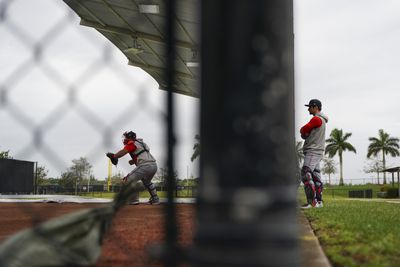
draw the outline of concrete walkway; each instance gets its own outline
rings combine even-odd
[[[301,254],[302,258],[302,267],[330,267],[332,266],[323,251],[318,240],[313,231],[311,227],[309,222],[301,210],[298,213],[299,226],[300,234],[299,232]]]

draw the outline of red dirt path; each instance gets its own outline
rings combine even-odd
[[[114,220],[110,231],[104,240],[103,244],[102,253],[96,267],[105,267],[114,266],[119,267],[126,266],[133,267],[156,266],[162,266],[150,258],[147,252],[149,246],[162,244],[165,233],[165,223],[164,218],[165,206],[138,205],[136,206],[129,205],[122,208],[118,213]],[[106,204],[42,203],[0,203],[0,242],[14,233],[20,230],[28,228],[40,222],[85,208],[101,207]],[[176,206],[178,225],[178,241],[181,246],[186,247],[191,245],[194,233],[194,223],[195,209],[193,204],[177,204]]]

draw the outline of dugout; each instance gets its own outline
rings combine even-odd
[[[11,159],[0,159],[0,194],[19,194],[17,193],[29,194],[34,193],[34,183],[35,179],[34,170],[35,164],[34,162],[26,161]]]
[[[395,175],[393,174],[397,173],[397,181],[398,193],[398,197],[400,197],[400,167],[391,167],[393,168],[388,168],[383,170],[383,172],[386,172],[391,173],[392,181],[391,183],[393,188],[395,185],[395,181],[394,177]]]

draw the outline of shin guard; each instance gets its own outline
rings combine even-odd
[[[308,204],[315,205],[316,201],[316,188],[314,183],[311,169],[306,166],[304,166],[301,171],[302,181],[304,185],[304,188]]]
[[[321,178],[320,170],[316,169],[315,169],[312,174],[313,174],[313,181],[315,185],[316,193],[316,197],[317,201],[322,201],[322,197],[323,185]]]
[[[157,197],[157,192],[156,188],[154,184],[150,182],[151,183],[146,184],[148,183],[144,183],[144,185],[148,191],[150,193],[151,197]]]

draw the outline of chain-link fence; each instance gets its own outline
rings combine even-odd
[[[2,1],[1,32],[2,37],[1,80],[1,115],[2,127],[1,150],[10,150],[11,157],[35,161],[51,170],[50,175],[54,177],[69,167],[72,159],[84,156],[94,165],[96,179],[105,178],[107,174],[107,163],[103,152],[121,147],[121,136],[124,131],[132,129],[137,131],[138,135],[157,148],[162,147],[165,110],[164,94],[157,90],[158,86],[152,78],[137,68],[126,66],[126,59],[103,37],[93,30],[79,26],[77,16],[60,1],[42,1],[38,4],[30,1]],[[120,172],[129,170],[128,165],[122,165]],[[163,160],[164,156],[155,149],[154,153]]]
[[[147,141],[159,162],[164,162],[168,178],[165,185],[167,202],[157,225],[151,224],[152,220],[138,223],[154,233],[155,229],[163,228],[163,243],[148,254],[160,260],[167,266],[176,266],[187,260],[195,266],[297,266],[299,262],[297,247],[295,170],[293,130],[294,121],[293,6],[292,1],[193,1],[158,1],[154,2],[93,0],[83,1],[64,0],[81,17],[80,24],[95,28],[122,50],[129,59],[129,64],[146,70],[167,93],[155,90],[156,82],[139,72],[131,73],[121,66],[122,56],[106,40],[91,29],[71,30],[78,22],[77,16],[58,1],[40,1],[48,7],[35,11],[36,1],[0,1],[0,36],[9,36],[10,41],[2,42],[0,66],[1,125],[8,125],[0,135],[7,145],[14,143],[11,156],[50,165],[61,173],[69,167],[70,161],[85,163],[82,156],[92,164],[94,169],[108,168],[104,152],[121,148],[120,137],[122,131],[133,130]],[[184,215],[174,203],[178,186],[174,174],[175,162],[182,162],[175,150],[183,140],[176,128],[185,112],[176,108],[180,96],[172,94],[172,90],[187,95],[201,95],[201,144],[194,145],[201,151],[202,159],[196,206],[196,229],[191,225],[189,234],[177,226],[183,222],[182,215],[193,223],[194,214]],[[130,191],[123,186],[111,208],[93,210],[78,217],[80,223],[87,222],[91,238],[103,240],[103,234],[110,224],[110,215],[119,209]],[[128,19],[124,16],[131,12],[143,15],[156,30],[150,33],[134,26],[139,24],[133,17]],[[132,265],[137,259],[127,247],[132,248],[125,239],[115,246]],[[190,31],[198,31],[191,21],[201,11],[201,42],[191,37]],[[44,234],[45,229],[53,229],[53,224],[36,230],[41,239],[50,237]],[[100,6],[112,16],[102,20],[97,12]],[[193,238],[183,250],[180,241],[186,236]],[[198,53],[201,44],[201,76],[195,69],[199,65]],[[0,152],[10,153],[9,148],[0,143]],[[118,233],[119,239],[130,238],[124,231]],[[24,210],[34,218],[35,212],[25,206]],[[122,165],[118,171],[130,170],[129,164]],[[201,91],[191,90],[201,80]],[[159,12],[164,14],[152,20],[150,15]],[[152,64],[146,62],[140,53],[150,57]],[[98,256],[97,245],[90,255]],[[160,56],[159,47],[164,47],[166,52]],[[157,21],[165,21],[161,31]],[[16,244],[10,244],[7,251],[12,251]],[[78,245],[79,249],[87,249],[88,245]],[[195,130],[189,134],[194,142]],[[191,4],[195,4],[195,10],[187,7]],[[193,152],[193,142],[187,147]],[[199,123],[194,115],[191,120]],[[139,215],[144,217],[150,210]],[[56,257],[48,251],[47,256]],[[190,61],[185,57],[191,53]],[[59,246],[54,246],[59,254]]]
[[[178,179],[196,178],[198,172],[190,159],[193,152],[194,137],[197,130],[197,99],[177,94],[173,96],[165,90],[169,84],[159,84],[154,78],[154,73],[127,64],[127,58],[121,51],[95,29],[81,26],[78,15],[62,1],[0,0],[0,151],[3,158],[29,161],[36,164],[35,178],[31,181],[35,188],[29,192],[17,189],[1,193],[48,194],[71,194],[103,198],[107,191],[119,192],[122,178],[134,168],[121,159],[117,167],[110,168],[106,152],[116,152],[123,147],[121,136],[123,132],[132,130],[150,146],[160,168],[175,170],[172,151],[174,146],[179,153]],[[171,184],[174,197],[194,197],[195,186],[177,186]],[[84,174],[68,179],[68,174],[76,162],[88,164]],[[170,120],[173,116],[172,105],[177,112],[178,126],[181,130],[176,136],[176,145],[171,142],[175,129]],[[24,206],[22,212],[40,222],[35,209]],[[176,228],[172,209],[165,212],[171,223],[170,228]],[[110,9],[121,4],[110,1],[97,2]],[[126,1],[131,9],[138,8],[138,3]],[[155,188],[163,191],[169,185],[165,183]],[[117,181],[110,186],[109,179],[115,176]],[[124,255],[133,262],[129,251]],[[165,75],[158,68],[158,76]],[[174,242],[175,235],[171,235],[170,242]],[[81,6],[94,4],[88,1]],[[8,174],[2,169],[2,177]],[[123,240],[119,246],[124,246]]]
[[[152,146],[156,157],[161,162],[165,162],[164,135],[163,129],[166,116],[166,92],[158,90],[158,83],[141,69],[126,65],[127,58],[105,38],[93,29],[79,26],[79,17],[61,1],[44,1],[34,4],[29,1],[2,1],[1,32],[3,36],[1,66],[1,119],[3,127],[0,147],[0,151],[9,151],[9,155],[14,158],[34,161],[49,170],[48,177],[56,178],[70,166],[72,159],[78,159],[84,155],[93,166],[94,175],[97,180],[104,180],[107,176],[107,162],[102,152],[120,147],[121,133],[130,129],[134,130]],[[198,132],[196,110],[197,100],[176,94],[180,123],[179,144],[180,178],[187,178],[186,167],[191,167],[190,176],[194,178],[198,175],[190,159],[195,133]],[[113,170],[114,174],[130,172],[131,167],[125,162],[121,162],[118,168]],[[46,16],[37,16],[42,11]]]

